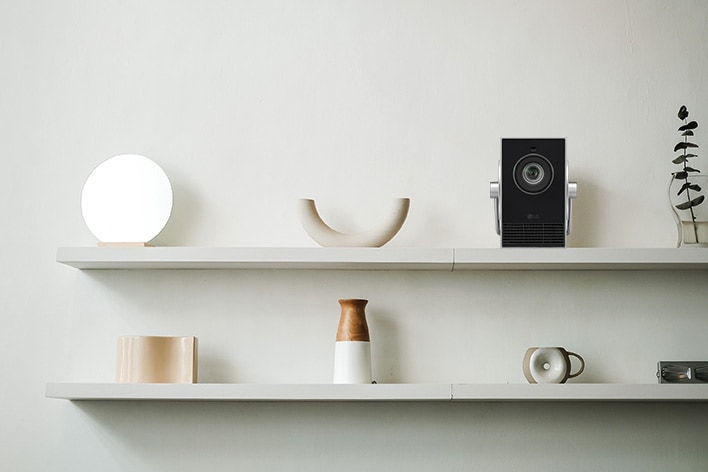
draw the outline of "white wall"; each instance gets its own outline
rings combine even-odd
[[[113,380],[115,338],[122,334],[195,334],[200,338],[201,382],[329,382],[339,297],[366,297],[374,350],[374,374],[380,382],[524,382],[519,364],[528,345],[562,345],[584,354],[589,366],[580,381],[653,383],[657,359],[706,359],[706,273],[487,273],[157,272],[82,272],[54,263],[56,246],[95,245],[80,216],[81,184],[94,166],[117,153],[141,153],[161,163],[176,189],[173,217],[157,242],[163,245],[240,246],[315,246],[296,221],[293,200],[303,196],[316,197],[326,218],[346,231],[364,227],[382,202],[399,195],[412,198],[409,220],[390,246],[449,247],[496,247],[487,186],[495,177],[501,137],[566,137],[572,178],[580,184],[572,246],[667,247],[675,243],[675,231],[665,198],[679,105],[686,104],[701,124],[707,119],[708,3],[701,1],[336,1],[62,1],[36,1],[0,3],[0,214],[5,215],[0,236],[0,371],[0,469],[7,470],[348,470],[699,470],[708,462],[707,406],[667,404],[227,404],[73,403],[43,398],[45,382]],[[697,142],[708,147],[700,127]]]

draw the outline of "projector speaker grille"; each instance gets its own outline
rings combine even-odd
[[[565,247],[565,225],[562,223],[549,223],[545,224],[539,223],[520,224],[516,223],[502,223],[502,247]]]

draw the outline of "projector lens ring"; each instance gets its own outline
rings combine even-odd
[[[514,182],[521,191],[525,193],[534,195],[542,193],[548,189],[553,181],[553,168],[548,159],[541,155],[536,153],[523,156],[516,164],[513,170]]]

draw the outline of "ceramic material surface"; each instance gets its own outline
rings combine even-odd
[[[340,319],[337,331],[335,347],[334,376],[334,383],[372,383],[370,339],[365,313],[365,307],[369,301],[361,299],[341,299],[339,302],[341,309]]]
[[[368,231],[356,234],[341,233],[333,229],[324,222],[319,214],[314,199],[302,199],[298,201],[298,215],[303,227],[310,237],[323,247],[381,247],[393,238],[399,232],[407,217],[411,200],[407,198],[400,198],[393,201],[387,213],[388,218]]]
[[[103,162],[92,171],[84,184],[81,203],[83,217],[90,231],[103,243],[147,243],[160,233],[167,223],[171,214],[173,202],[173,193],[169,179],[159,165],[144,156],[128,154],[113,157]]]
[[[197,338],[192,336],[119,336],[118,341],[116,372],[116,381],[120,383],[197,383]]]
[[[333,383],[338,384],[368,384],[372,382],[370,342],[364,341],[340,341],[335,343],[335,362]]]
[[[531,383],[565,383],[568,379],[576,377],[583,372],[585,365],[584,360],[580,355],[568,351],[561,347],[532,347],[526,351],[523,362],[523,369],[526,379]],[[571,373],[571,356],[576,357],[580,362],[580,368],[575,373]]]

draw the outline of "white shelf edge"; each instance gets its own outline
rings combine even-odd
[[[128,384],[106,383],[49,383],[46,387],[46,398],[80,401],[235,401],[243,402],[268,401],[288,402],[293,401],[414,401],[493,402],[708,402],[708,385],[692,384],[686,385],[664,384],[551,384],[540,385],[520,384],[386,384],[364,385],[304,384]]]
[[[704,248],[519,248],[487,249],[459,248],[454,250],[454,270],[623,270],[647,270],[708,269],[708,251]]]
[[[108,383],[49,383],[46,387],[46,397],[76,401],[83,400],[151,400],[174,401],[317,401],[451,401],[451,386],[447,384],[259,384],[130,384]]]
[[[445,271],[488,270],[708,270],[708,249],[695,248],[501,248],[271,248],[185,247],[59,247],[56,261],[80,269],[319,269],[350,270],[440,270]]]
[[[452,270],[453,260],[453,250],[444,248],[251,248],[207,247],[61,247],[57,249],[57,261],[79,269],[326,269],[349,270]]]
[[[452,384],[452,391],[453,401],[541,401],[564,402],[570,401],[581,402],[708,402],[708,384],[615,384],[569,383],[566,384]]]

